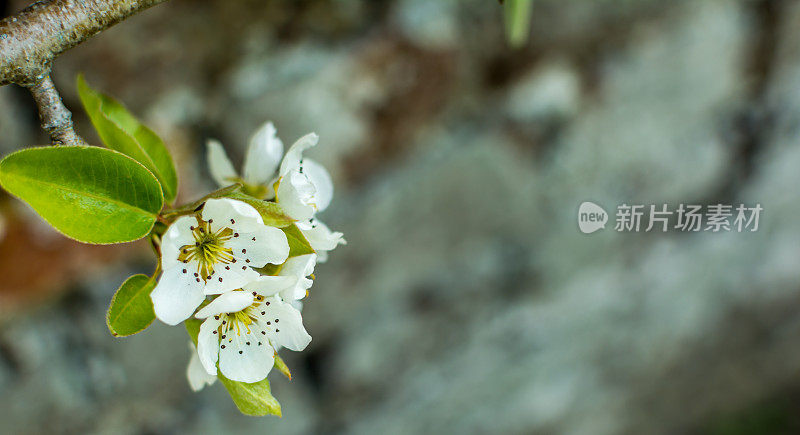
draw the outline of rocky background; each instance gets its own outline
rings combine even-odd
[[[800,430],[800,1],[536,0],[529,45],[514,51],[504,41],[501,10],[496,1],[357,1],[173,0],[119,25],[57,59],[54,76],[83,136],[98,142],[76,96],[74,79],[82,71],[92,85],[119,98],[166,139],[180,167],[182,199],[191,200],[213,187],[205,165],[204,140],[220,138],[240,163],[248,135],[265,120],[273,120],[286,144],[313,129],[322,142],[311,154],[329,167],[339,190],[323,219],[350,241],[316,270],[317,282],[303,314],[314,341],[306,352],[283,354],[295,374],[292,382],[272,373],[273,391],[283,405],[283,419],[241,417],[219,384],[193,395],[183,375],[189,354],[184,330],[158,324],[130,339],[112,339],[104,324],[105,309],[116,287],[131,273],[153,270],[147,245],[117,248],[78,245],[50,231],[19,202],[2,197],[3,235],[0,252],[0,433],[301,433],[792,434]],[[577,206],[590,199],[612,210],[619,204],[760,203],[764,208],[758,233],[618,233],[610,229],[586,236],[576,229]],[[0,87],[0,153],[44,142],[30,95],[18,87]],[[26,4],[15,0],[0,13],[10,14]]]

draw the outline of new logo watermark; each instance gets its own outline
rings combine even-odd
[[[604,228],[608,220],[608,213],[600,206],[590,201],[586,201],[580,204],[578,212],[578,223],[580,231],[586,234],[589,234]]]
[[[754,232],[758,230],[760,216],[763,208],[759,203],[751,207],[741,203],[737,206],[723,204],[701,205],[681,204],[672,208],[667,204],[640,204],[630,205],[624,203],[616,207],[615,223],[614,230],[618,232],[666,232],[670,230],[682,232]],[[578,225],[581,232],[589,234],[605,228],[609,218],[608,214],[601,206],[589,201],[585,201],[580,204],[578,211]]]

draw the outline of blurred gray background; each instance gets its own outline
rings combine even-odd
[[[269,375],[284,417],[241,417],[220,384],[192,394],[183,375],[189,355],[185,330],[158,324],[131,338],[113,339],[105,328],[104,312],[115,289],[132,272],[150,273],[154,264],[145,243],[118,248],[82,246],[53,233],[22,205],[3,195],[4,236],[0,249],[0,433],[254,433],[303,434],[307,433],[800,434],[800,21],[800,1],[536,0],[528,46],[512,51],[503,35],[502,10],[496,1],[357,1],[173,0],[126,21],[62,56],[55,64],[55,78],[84,138],[98,142],[76,96],[74,77],[83,71],[92,85],[118,98],[164,137],[180,168],[182,199],[191,200],[213,188],[205,163],[204,140],[218,137],[239,165],[249,136],[264,120],[274,121],[285,144],[312,130],[322,137],[311,155],[329,167],[336,184],[335,201],[321,218],[349,240],[315,271],[317,279],[303,314],[313,342],[304,353],[282,352],[294,375],[291,383],[276,373]],[[588,236],[577,230],[577,207],[590,199],[612,211],[619,204],[762,204],[760,230],[754,233],[617,233],[610,228]],[[22,88],[0,87],[0,153],[45,142],[31,98]],[[4,15],[20,10],[26,1],[6,3]]]

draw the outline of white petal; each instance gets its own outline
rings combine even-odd
[[[207,160],[210,172],[213,178],[221,188],[233,184],[232,179],[239,178],[231,162],[227,156],[221,143],[213,139],[207,140]]]
[[[215,299],[196,313],[195,318],[205,318],[224,313],[237,313],[253,303],[253,294],[245,291],[231,291],[222,294]]]
[[[317,258],[317,254],[309,254],[295,257],[293,257],[287,260],[282,267],[279,273],[280,276],[290,276],[297,279],[296,283],[292,286],[281,291],[279,296],[286,301],[292,301],[304,298],[308,289],[312,286],[313,280],[305,278],[313,273]]]
[[[286,153],[280,167],[279,175],[283,176],[287,174],[289,171],[298,169],[302,158],[302,153],[307,149],[314,146],[318,143],[319,137],[314,133],[309,133],[296,141],[289,149]]]
[[[217,379],[216,375],[214,375],[207,373],[200,360],[196,349],[193,343],[190,342],[191,355],[187,370],[187,378],[192,390],[196,392],[202,390],[207,385],[213,384]]]
[[[187,268],[179,265],[163,272],[156,286],[150,295],[156,317],[168,325],[175,325],[190,317],[194,311],[205,298],[202,280],[199,284]],[[187,269],[187,273],[182,272]]]
[[[274,363],[274,351],[265,337],[255,328],[256,324],[252,323],[249,331],[245,328],[240,327],[239,333],[233,330],[229,330],[225,339],[221,341],[219,357],[219,369],[225,377],[235,381],[250,383],[260,381],[267,377]]]
[[[218,357],[220,339],[218,329],[222,320],[212,316],[207,318],[201,325],[198,335],[198,356],[201,363],[207,374],[212,375],[217,375],[217,369],[216,365]]]
[[[276,136],[276,130],[274,126],[271,122],[267,122],[259,128],[250,140],[248,150],[245,159],[243,172],[244,180],[248,183],[256,185],[266,184],[273,176],[280,162],[283,151],[283,144],[280,139]]]
[[[259,320],[271,342],[295,351],[301,351],[310,343],[311,337],[306,331],[302,323],[302,318],[300,312],[289,304],[276,297],[270,297],[265,300],[265,302],[258,307],[262,316]]]
[[[172,223],[162,237],[161,241],[162,269],[165,270],[179,265],[178,257],[180,254],[180,247],[187,245],[193,245],[195,241],[190,228],[197,225],[197,220],[192,216],[182,216]]]
[[[328,251],[319,251],[318,254],[317,263],[321,264],[327,262],[329,257]]]
[[[307,254],[304,255],[293,257],[287,260],[283,265],[279,274],[282,276],[293,276],[299,278],[305,277],[313,274],[316,261],[316,254]]]
[[[316,218],[309,222],[299,222],[296,224],[315,251],[330,251],[340,244],[346,244],[346,241],[343,237],[343,233],[339,232],[333,232],[323,223]]]
[[[227,227],[240,232],[247,232],[252,231],[264,225],[261,217],[256,209],[244,202],[224,198],[219,199],[210,199],[206,201],[202,211],[202,216],[203,220],[210,222],[210,227],[215,231]]]
[[[264,225],[252,232],[234,233],[234,236],[225,243],[225,246],[233,250],[233,255],[239,260],[252,267],[264,267],[267,263],[276,264],[280,264],[284,262],[288,256],[289,252],[289,247],[287,238],[284,232],[277,228]]]
[[[332,180],[327,170],[321,165],[315,161],[305,158],[302,164],[302,171],[314,186],[316,191],[313,202],[316,204],[318,212],[327,208],[333,197],[334,188]]]
[[[299,220],[307,220],[311,218],[316,211],[316,207],[313,202],[316,191],[313,185],[305,175],[296,171],[290,171],[281,178],[276,194],[277,201],[288,215],[293,218]]]
[[[244,286],[243,289],[250,292],[255,292],[259,295],[264,296],[271,296],[276,294],[283,290],[294,288],[297,281],[297,278],[290,276],[260,276],[258,279],[251,282]]]
[[[260,274],[243,261],[237,259],[234,263],[224,264],[219,263],[214,266],[214,272],[207,279],[204,289],[206,295],[220,294],[237,289],[257,278]]]

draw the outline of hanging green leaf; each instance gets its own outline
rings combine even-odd
[[[259,416],[274,415],[281,416],[281,407],[278,401],[272,396],[269,381],[265,379],[259,382],[253,383],[246,383],[229,380],[219,373],[218,377],[228,391],[230,395],[237,407],[243,414],[253,416]]]
[[[302,255],[316,253],[306,238],[295,224],[294,224],[281,228],[287,236],[287,240],[290,248],[289,258]]]
[[[505,26],[507,39],[512,47],[518,48],[526,44],[529,37],[530,26],[532,5],[533,0],[505,0],[504,4],[505,14]]]
[[[127,279],[117,291],[111,301],[106,318],[108,327],[113,336],[130,336],[145,329],[154,321],[155,316],[150,295],[157,282],[155,278],[140,273]]]
[[[163,141],[150,129],[137,120],[127,109],[114,99],[89,87],[82,75],[79,75],[77,85],[80,98],[89,117],[104,144],[108,147],[127,155],[141,163],[155,175],[162,187],[165,199],[168,203],[173,201],[177,192],[177,175],[173,161]]]
[[[82,242],[102,244],[119,243],[136,240],[148,234],[163,206],[163,196],[157,180],[145,167],[121,153],[103,148],[70,146],[66,147],[46,147],[25,149],[9,155],[0,162],[0,183],[7,191],[25,201],[56,229],[67,236]]]

